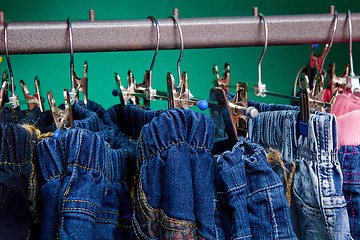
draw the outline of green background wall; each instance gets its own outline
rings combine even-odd
[[[69,16],[70,20],[88,20],[88,9],[95,9],[96,20],[135,19],[144,19],[150,15],[160,18],[166,18],[171,15],[173,8],[178,8],[181,18],[234,16],[252,16],[252,7],[257,6],[265,16],[276,15],[328,13],[329,5],[335,5],[336,10],[340,13],[344,13],[349,9],[353,12],[360,12],[360,4],[359,0],[345,1],[317,1],[309,0],[295,1],[275,0],[271,1],[237,0],[191,0],[177,1],[173,0],[149,1],[134,0],[130,1],[118,0],[89,0],[85,1],[55,0],[20,1],[16,0],[0,0],[0,10],[4,11],[6,19],[13,21],[37,21],[66,20]],[[221,71],[225,62],[231,63],[231,81],[234,85],[238,81],[248,82],[249,86],[249,97],[262,102],[289,103],[284,99],[268,97],[264,98],[256,98],[252,91],[253,85],[257,83],[257,63],[262,51],[262,47],[245,47],[241,48],[203,49],[186,50],[180,67],[188,72],[190,89],[195,96],[201,98],[208,98],[213,79],[212,66],[217,63]],[[106,108],[118,103],[119,99],[110,95],[115,86],[114,71],[118,72],[125,83],[127,70],[132,70],[138,82],[142,82],[144,71],[148,69],[152,59],[153,51],[142,51],[130,52],[93,53],[75,53],[75,70],[82,77],[83,62],[87,59],[89,66],[89,98],[101,104]],[[27,84],[32,94],[34,90],[33,81],[35,76],[39,76],[43,97],[51,89],[58,104],[62,103],[62,89],[70,88],[69,67],[69,54],[39,54],[37,55],[10,55],[17,89],[16,94],[23,98],[19,82],[22,78]],[[297,73],[300,68],[308,63],[310,54],[310,45],[301,45],[297,46],[269,46],[262,65],[262,78],[268,90],[286,94],[290,93]],[[159,90],[166,90],[166,73],[170,71],[176,76],[176,62],[179,54],[178,50],[164,50],[159,52],[153,71],[154,87]],[[330,52],[324,67],[326,70],[329,63],[336,62],[337,74],[341,74],[344,64],[349,62],[348,44],[334,44]],[[353,51],[355,73],[360,73],[360,44],[355,42]],[[151,105],[155,109],[167,107],[167,103],[158,101]],[[7,69],[5,57],[3,56],[3,61],[0,65],[0,73]],[[48,102],[44,104],[48,109]]]

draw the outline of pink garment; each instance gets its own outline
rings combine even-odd
[[[341,145],[353,145],[357,146],[360,145],[360,110],[357,110],[353,111],[337,117],[338,133],[338,148],[339,150]]]
[[[336,99],[332,112],[337,118],[338,132],[338,150],[341,145],[360,145],[360,100],[353,98],[351,94],[339,94]]]
[[[331,89],[323,89],[323,102],[330,102],[331,98]]]
[[[340,94],[338,95],[334,104],[334,106],[331,113],[332,113],[337,117],[338,117],[345,114],[355,110],[359,110],[360,108],[360,100],[353,98],[351,93],[347,93],[349,94]]]

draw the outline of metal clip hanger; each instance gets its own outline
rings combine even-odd
[[[8,95],[8,85],[9,83],[8,78],[8,74],[6,70],[5,70],[2,76],[2,85],[0,91],[0,104],[1,112],[4,108],[6,103],[8,103],[9,100]]]
[[[69,36],[70,50],[70,69],[71,89],[69,93],[71,106],[72,105],[76,103],[74,102],[78,102],[79,98],[79,94],[78,93],[79,91],[83,93],[84,102],[85,106],[87,104],[88,96],[88,80],[87,76],[88,66],[87,62],[85,60],[84,67],[84,74],[82,78],[80,78],[76,75],[74,65],[74,57],[73,42],[72,29],[72,25],[70,19],[68,18],[67,20]]]
[[[216,78],[214,81],[215,88],[216,87],[220,87],[225,90],[226,93],[229,93],[230,81],[230,65],[227,63],[225,63],[224,68],[223,75],[224,76],[220,77],[218,69],[218,67],[216,64],[213,68],[213,71],[216,77]]]
[[[335,73],[335,64],[333,63],[334,64],[329,64],[328,77],[327,89],[331,89],[331,92],[334,93],[336,89],[337,91],[338,89],[339,93],[344,93],[346,92],[345,85],[346,87],[347,78],[349,74],[349,64],[346,64],[342,75],[338,77]]]
[[[349,9],[348,11],[348,15],[349,35],[349,46],[350,66],[350,72],[346,80],[346,88],[349,90],[347,91],[352,93],[353,97],[359,98],[360,96],[360,85],[359,80],[360,76],[356,75],[355,76],[353,64],[352,49],[352,27],[351,14]]]
[[[49,104],[53,117],[56,127],[59,130],[65,127],[69,127],[74,128],[74,125],[72,111],[72,106],[70,103],[70,98],[69,93],[67,89],[64,89],[64,91],[65,109],[63,110],[59,109],[56,105],[55,100],[51,91],[47,92],[47,96]]]
[[[126,105],[129,101],[133,104],[139,104],[142,97],[145,105],[150,105],[150,101],[156,100],[154,96],[157,94],[157,90],[152,88],[152,72],[155,61],[158,53],[160,41],[160,31],[158,21],[152,16],[147,17],[156,25],[157,39],[157,43],[154,55],[149,70],[145,72],[144,76],[144,80],[141,84],[137,84],[133,74],[129,69],[128,74],[128,87],[126,88],[122,85],[120,76],[115,72],[115,79],[117,86],[117,92],[112,91],[114,96],[119,95],[121,104]]]
[[[4,41],[5,51],[7,62],[8,67],[10,75],[11,86],[11,90],[12,92],[10,97],[9,98],[9,105],[10,103],[12,108],[16,108],[20,106],[19,97],[15,95],[15,91],[14,78],[12,69],[10,61],[9,53],[8,48],[8,37],[7,33],[8,21],[5,20],[4,23]]]
[[[167,75],[167,88],[168,104],[168,108],[170,109],[175,107],[188,108],[192,106],[198,106],[200,110],[206,110],[209,105],[208,101],[204,100],[195,99],[191,93],[189,89],[188,82],[188,75],[185,71],[180,75],[181,71],[180,68],[180,64],[183,57],[184,48],[184,44],[182,30],[180,24],[178,20],[178,9],[174,9],[173,16],[168,16],[173,20],[176,25],[179,32],[180,40],[180,45],[181,51],[177,63],[177,71],[179,83],[178,88],[175,87],[175,82],[174,78],[172,74],[168,72]]]
[[[159,50],[160,40],[160,31],[159,24],[157,20],[157,19],[152,16],[149,16],[148,19],[149,19],[154,23],[156,27],[156,31],[157,41],[155,52],[150,66],[149,70],[145,71],[143,83],[135,85],[135,92],[141,93],[145,94],[144,103],[144,105],[150,105],[150,101],[154,101],[155,100],[154,96],[155,96],[157,92],[156,89],[152,89],[152,73],[156,58]]]
[[[225,124],[226,131],[229,139],[234,142],[239,141],[238,137],[239,135],[245,138],[248,136],[247,126],[248,118],[254,118],[258,116],[258,110],[253,107],[248,107],[247,88],[247,84],[238,82],[236,91],[235,98],[231,100],[228,100],[225,90],[220,87],[215,87],[214,91],[219,107],[220,107]]]
[[[29,110],[32,110],[35,106],[40,108],[40,112],[44,112],[44,109],[43,100],[40,93],[40,83],[38,77],[35,77],[34,83],[35,85],[35,89],[36,91],[34,95],[30,95],[29,91],[24,81],[20,79],[20,83],[25,99],[28,100],[28,106]]]

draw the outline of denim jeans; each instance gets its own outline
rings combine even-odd
[[[18,125],[32,125],[34,126],[42,132],[40,133],[54,132],[56,128],[56,127],[53,122],[53,118],[51,112],[49,111],[45,111],[44,113],[40,111],[40,108],[36,107],[34,107],[27,115],[18,122]]]
[[[10,108],[4,109],[4,110],[0,115],[0,122],[5,123],[17,123],[26,116],[27,112],[27,110],[20,110],[20,107],[16,107],[18,108]]]
[[[221,239],[297,239],[291,225],[290,216],[290,210],[283,192],[282,182],[278,176],[271,168],[267,162],[264,150],[261,146],[244,139],[240,138],[231,151],[225,151],[220,155],[215,155],[214,158],[217,163],[217,168],[215,174],[215,180],[218,200],[217,215],[220,221],[216,222],[222,224],[218,232]],[[222,145],[225,150],[230,144],[226,141],[214,143],[217,145]],[[214,146],[219,152],[220,146]]]
[[[36,137],[34,137],[23,128],[14,124],[8,124],[0,123],[1,144],[0,165],[0,239],[27,239],[30,234],[30,226],[36,218],[36,195],[37,191],[36,176],[33,157],[35,148]]]
[[[136,192],[134,200],[134,210],[133,223],[138,239],[216,239],[215,215],[213,202],[215,190],[214,185],[214,163],[210,152],[213,144],[214,128],[212,120],[206,115],[185,109],[173,109],[164,112],[142,128],[141,135],[138,141],[138,158],[142,163],[138,179]]]
[[[343,176],[343,190],[347,204],[347,210],[349,217],[350,233],[354,239],[360,239],[360,183],[360,161],[360,146],[346,146],[344,145],[340,147],[338,154],[339,160],[341,164]]]
[[[262,145],[266,148],[271,147],[280,152],[282,156],[282,160],[285,166],[287,175],[293,168],[293,162],[295,162],[296,167],[292,185],[291,210],[291,217],[294,230],[299,239],[351,239],[349,229],[348,216],[346,210],[346,204],[342,190],[342,177],[340,165],[337,156],[337,136],[336,121],[334,116],[330,114],[317,113],[311,116],[309,120],[308,130],[309,134],[307,137],[298,134],[298,118],[299,112],[296,110],[280,110],[283,109],[293,109],[294,107],[281,106],[261,104],[259,116],[255,119],[251,119],[248,124],[249,128],[249,139]],[[284,180],[284,171],[282,171],[279,164],[275,164],[274,169],[280,176]]]
[[[156,111],[150,110],[149,106],[142,106],[129,104],[122,107],[120,104],[110,107],[104,115],[103,122],[109,126],[114,128],[119,133],[123,133],[132,139],[138,140],[139,136],[143,126],[148,123],[154,118],[158,116],[166,110],[160,110]]]
[[[60,139],[48,138],[40,141],[37,146],[40,168],[46,183],[41,187],[42,210],[41,219],[41,230],[40,239],[135,239],[131,226],[131,211],[130,198],[127,186],[123,180],[126,170],[126,164],[127,152],[124,148],[112,149],[99,134],[82,129],[68,129],[61,131]],[[122,145],[114,144],[120,147]]]

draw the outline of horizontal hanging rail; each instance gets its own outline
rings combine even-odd
[[[151,21],[147,19],[141,20],[110,20],[72,21],[73,42],[74,52],[96,52],[142,50],[154,50],[156,46],[156,30]],[[227,17],[205,18],[183,18],[179,20],[183,33],[185,48],[218,48],[252,46],[263,46],[265,37],[263,23],[257,15],[249,17]],[[67,21],[58,21],[20,22],[8,22],[8,46],[10,54],[62,53],[69,52],[69,40],[67,26]],[[322,43],[328,43],[332,32],[334,14],[297,15],[265,16],[268,24],[269,34],[268,45],[292,45]],[[158,19],[161,33],[160,49],[180,49],[180,41],[176,27],[172,19]],[[338,25],[333,43],[349,42],[349,32],[346,14],[338,14]],[[360,13],[352,13],[353,42],[360,42]],[[0,54],[4,54],[4,34],[3,23],[0,27]]]

